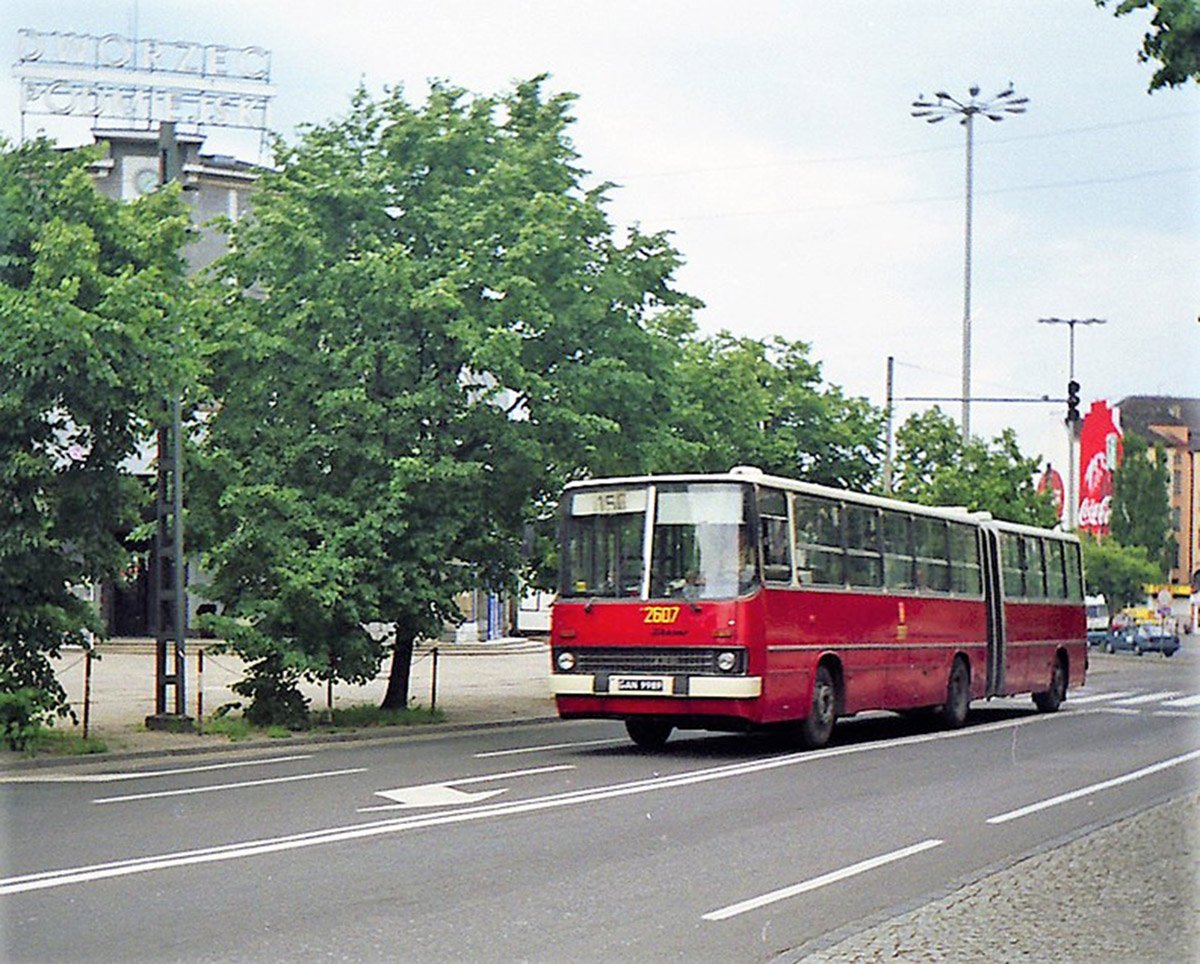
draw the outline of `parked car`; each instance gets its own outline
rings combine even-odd
[[[1106,652],[1131,651],[1140,656],[1146,652],[1161,652],[1166,658],[1171,656],[1181,647],[1178,635],[1159,626],[1137,625],[1111,631],[1103,645]]]

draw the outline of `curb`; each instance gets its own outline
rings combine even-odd
[[[158,749],[122,751],[66,756],[46,756],[27,759],[0,760],[0,784],[6,776],[26,771],[91,765],[132,760],[224,754],[292,746],[351,743],[370,743],[405,742],[423,739],[433,739],[458,733],[561,722],[558,715],[486,721],[368,728],[344,733],[307,733],[300,731],[287,738],[229,742],[203,746],[187,746]]]

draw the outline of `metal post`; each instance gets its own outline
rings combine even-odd
[[[93,651],[90,645],[85,654],[85,666],[83,700],[83,739],[87,740],[89,736],[90,722],[90,701]]]
[[[1001,121],[1005,115],[1025,113],[1028,98],[1017,98],[1011,83],[1008,88],[989,99],[979,100],[980,86],[973,86],[969,89],[970,99],[964,102],[943,91],[937,92],[932,100],[927,100],[923,94],[912,104],[912,116],[920,118],[931,124],[939,123],[951,116],[958,116],[966,130],[966,207],[965,230],[963,341],[962,358],[962,431],[964,442],[970,437],[971,367],[971,296],[973,185],[973,122],[976,115],[981,114],[989,120],[995,122]]]
[[[203,709],[203,695],[204,659],[205,653],[203,647],[197,649],[197,678],[196,701],[197,706],[196,727],[197,734],[202,733]]]
[[[964,287],[964,306],[962,330],[962,434],[964,442],[968,441],[970,436],[971,362],[971,305],[972,249],[973,187],[973,111],[965,114],[966,140],[966,177]]]
[[[1080,424],[1069,412],[1065,422],[1068,444],[1068,465],[1066,503],[1063,522],[1067,531],[1074,531],[1077,525],[1078,511],[1078,499],[1077,484],[1078,476],[1077,453]],[[1097,318],[1077,319],[1064,319],[1056,318],[1040,318],[1038,323],[1049,324],[1067,324],[1069,331],[1069,365],[1068,384],[1075,382],[1075,325],[1107,324],[1106,320]]]
[[[894,356],[888,356],[886,372],[886,446],[883,479],[884,494],[889,496],[892,492],[893,454],[893,430],[894,368]]]
[[[1066,532],[1074,532],[1077,526],[1078,506],[1077,479],[1078,470],[1077,459],[1077,422],[1069,416],[1065,422],[1068,439],[1068,473],[1065,521]],[[1069,332],[1069,368],[1068,383],[1075,381],[1075,329],[1076,319],[1068,320]]]
[[[186,686],[186,633],[188,604],[184,547],[182,404],[180,393],[177,388],[172,396],[168,424],[158,430],[157,526],[154,546],[152,600],[153,630],[156,642],[155,714],[146,719],[147,727],[153,729],[191,729],[194,722],[187,715]],[[174,122],[162,122],[159,126],[159,187],[181,176],[181,163]],[[173,689],[173,700],[168,700],[168,692]]]
[[[432,650],[432,668],[431,691],[431,713],[436,710],[437,698],[438,664],[439,666],[439,648],[435,645]]]

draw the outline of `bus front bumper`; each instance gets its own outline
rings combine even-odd
[[[754,676],[737,676],[727,677],[705,676],[628,674],[604,673],[594,674],[573,673],[569,674],[550,674],[551,693],[555,696],[673,697],[681,698],[752,699],[762,695],[762,678]]]

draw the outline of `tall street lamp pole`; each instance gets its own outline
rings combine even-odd
[[[1066,324],[1069,328],[1069,378],[1067,387],[1068,409],[1065,421],[1068,435],[1068,475],[1064,523],[1067,531],[1074,531],[1077,522],[1078,500],[1076,481],[1077,477],[1077,458],[1076,449],[1081,418],[1078,411],[1079,395],[1079,385],[1075,378],[1075,325],[1098,325],[1107,324],[1106,320],[1097,318],[1077,319],[1063,319],[1054,317],[1038,319],[1041,324]]]
[[[1008,88],[989,100],[979,100],[980,87],[974,86],[969,89],[970,98],[965,103],[944,92],[936,92],[933,100],[927,100],[922,93],[912,104],[912,116],[922,118],[931,124],[938,123],[951,116],[960,116],[960,122],[966,129],[966,194],[964,284],[964,306],[962,330],[962,432],[964,441],[970,437],[971,366],[971,304],[973,181],[973,123],[977,114],[995,122],[1002,120],[1006,114],[1025,113],[1028,98],[1016,97],[1011,83]]]

